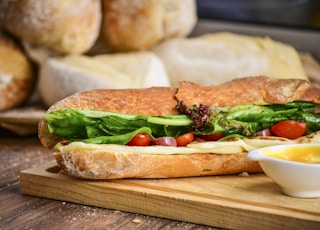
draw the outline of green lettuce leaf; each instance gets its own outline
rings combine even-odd
[[[281,104],[267,105],[263,106],[259,105],[249,105],[230,107],[210,106],[210,121],[195,133],[200,135],[212,133],[224,132],[225,136],[230,135],[237,134],[245,136],[253,136],[258,132],[266,128],[270,128],[275,124],[281,121],[288,120],[293,120],[307,123],[308,133],[320,130],[320,116],[314,113],[315,104],[306,102],[291,102],[283,105]]]
[[[89,143],[103,143],[126,144],[131,140],[133,136],[139,133],[148,134],[153,138],[165,136],[169,136],[176,137],[180,135],[191,131],[191,125],[192,121],[187,115],[174,115],[158,117],[142,116],[131,115],[100,111],[90,110],[79,110],[68,109],[51,112],[45,115],[46,121],[47,119],[49,131],[54,135],[66,138],[72,141],[80,140]]]
[[[262,106],[258,105],[250,105],[230,107],[208,106],[197,107],[193,106],[184,110],[188,115],[183,114],[157,117],[131,115],[100,111],[90,110],[77,110],[69,109],[52,112],[45,115],[48,125],[49,131],[56,136],[63,137],[71,141],[80,140],[89,143],[101,143],[127,144],[137,133],[148,134],[153,138],[165,136],[177,137],[185,133],[192,131],[197,135],[213,134],[223,132],[226,138],[229,136],[255,136],[257,132],[267,128],[271,128],[275,123],[285,120],[294,120],[307,123],[308,133],[320,130],[320,116],[314,113],[315,104],[306,102],[292,102],[284,105],[279,104]],[[196,113],[198,121],[206,121],[200,126],[194,126],[194,115]],[[201,113],[205,108],[207,112]],[[201,116],[206,116],[203,120]]]

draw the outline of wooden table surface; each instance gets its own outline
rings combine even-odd
[[[0,202],[1,206],[0,211],[0,230],[15,229],[164,229],[181,229],[185,230],[192,229],[216,229],[211,227],[189,223],[131,213],[88,206],[23,195],[20,192],[19,185],[19,174],[21,170],[27,169],[53,160],[50,150],[42,147],[36,135],[25,137],[21,137],[13,135],[0,129]]]

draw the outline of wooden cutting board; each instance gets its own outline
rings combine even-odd
[[[61,172],[54,161],[21,172],[20,179],[20,187],[22,194],[100,207],[137,213],[218,227],[236,229],[320,229],[320,198],[307,199],[295,198],[283,195],[279,187],[270,179],[263,174],[251,174],[247,176],[234,175],[230,176],[217,176],[193,178],[165,179],[135,179],[94,181],[72,178]]]

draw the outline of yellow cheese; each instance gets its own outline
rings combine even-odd
[[[169,155],[176,154],[185,154],[204,153],[227,154],[234,154],[251,151],[255,149],[275,145],[299,143],[319,143],[320,132],[314,134],[309,136],[305,136],[295,140],[277,137],[253,137],[249,138],[237,139],[226,141],[218,141],[196,142],[191,142],[188,146],[184,147],[160,146],[131,146],[111,144],[92,144],[81,142],[72,142],[67,145],[60,143],[56,143],[55,149],[63,154],[73,151],[82,150],[92,150],[92,153],[99,152],[104,152],[108,151],[116,153],[128,153],[151,154],[165,154]]]
[[[238,139],[233,141],[217,142],[213,141],[211,142],[194,142],[185,147],[161,146],[131,146],[111,144],[89,144],[81,142],[73,142],[67,145],[59,143],[54,148],[63,154],[67,152],[81,150],[91,150],[94,152],[108,151],[112,152],[127,153],[152,154],[183,154],[206,153],[229,154],[235,154],[249,151],[261,146],[264,142],[258,139],[254,145],[251,140],[250,144],[246,143],[246,139]],[[266,142],[265,141],[266,146],[271,145]]]

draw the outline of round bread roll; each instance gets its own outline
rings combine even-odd
[[[101,4],[100,0],[79,0],[75,1],[55,0],[47,0],[43,1],[35,0],[25,0],[23,1],[15,0],[9,1],[0,1],[0,24],[7,30],[18,38],[32,44],[39,45],[63,53],[83,53],[89,49],[94,43],[99,34],[100,30],[102,14],[101,11]]]
[[[274,78],[285,78],[308,79],[297,51],[291,46],[268,38],[254,37],[224,32],[219,33],[213,33],[191,38],[178,38],[165,41],[153,49],[162,61],[170,78],[172,86],[176,86],[181,81],[185,80],[194,82],[204,85],[216,85],[221,84],[236,78],[242,77],[262,75]]]
[[[111,51],[126,51],[145,50],[151,48],[152,46],[165,39],[176,37],[185,37],[191,32],[194,27],[197,20],[195,0],[134,0],[130,1],[116,0],[103,0],[103,18],[101,34],[105,41],[107,48]]]
[[[17,107],[26,101],[29,97],[32,91],[33,87],[35,83],[35,79],[34,72],[32,64],[23,51],[14,40],[0,32],[0,97],[0,110],[5,110]]]

